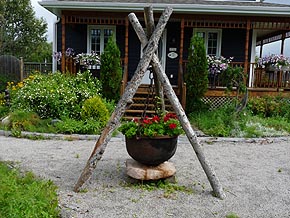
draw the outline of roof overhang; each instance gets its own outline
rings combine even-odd
[[[173,7],[174,13],[197,14],[220,14],[225,15],[248,16],[269,16],[286,17],[290,17],[290,7],[275,7],[269,6],[265,7],[259,6],[252,6],[230,5],[225,5],[185,4],[181,4],[145,3],[134,3],[112,2],[87,2],[67,1],[63,1],[48,0],[39,2],[39,4],[57,16],[61,16],[61,10],[78,10],[87,11],[120,12],[142,12],[146,6],[153,5],[154,12],[161,12],[168,6]]]

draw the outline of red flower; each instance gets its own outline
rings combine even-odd
[[[143,120],[143,123],[146,124],[151,124],[152,122],[153,121],[146,116]]]
[[[177,119],[177,118],[176,114],[172,113],[170,113],[166,114],[166,116],[164,118],[164,122],[166,122],[170,119]]]
[[[152,121],[157,123],[161,120],[160,119],[156,114],[152,119]]]
[[[178,126],[174,123],[170,123],[172,124],[169,124],[169,128],[172,129],[174,129]]]

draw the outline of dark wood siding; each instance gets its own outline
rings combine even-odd
[[[223,29],[222,34],[222,42],[221,55],[227,58],[230,57],[234,57],[234,62],[242,62],[244,61],[245,53],[245,46],[246,30],[242,29]]]
[[[178,77],[179,59],[180,39],[180,22],[176,22],[172,23],[167,24],[167,34],[166,53],[166,67],[165,71],[172,85],[177,85],[178,83]],[[168,54],[173,51],[175,52],[179,55],[177,57],[173,59],[168,57]]]
[[[135,71],[140,59],[140,53],[141,47],[140,42],[133,28],[130,25],[129,30],[129,43],[128,60],[129,58],[128,65],[128,79],[129,81],[132,77]]]
[[[66,44],[65,48],[73,48],[76,54],[80,53],[87,52],[87,25],[75,25],[67,24],[65,28],[66,28]],[[61,39],[62,31],[61,20],[57,25],[57,50],[60,51],[61,51]]]
[[[125,26],[116,26],[116,42],[118,46],[121,53],[121,58],[124,58],[125,52]]]

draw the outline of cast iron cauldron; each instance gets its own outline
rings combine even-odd
[[[175,154],[177,146],[177,142],[178,136],[173,137],[167,136],[161,136],[159,137],[141,137],[127,138],[126,136],[126,148],[128,153],[133,159],[142,164],[152,166],[156,166],[168,160]]]

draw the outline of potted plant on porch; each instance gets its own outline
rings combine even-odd
[[[136,118],[130,121],[124,123],[117,129],[125,135],[126,141],[126,148],[129,155],[135,160],[141,163],[146,165],[155,166],[160,164],[170,159],[174,154],[176,150],[178,136],[183,133],[183,130],[178,119],[176,115],[172,113],[167,113],[162,116],[156,115],[150,118],[148,117],[138,119]]]

